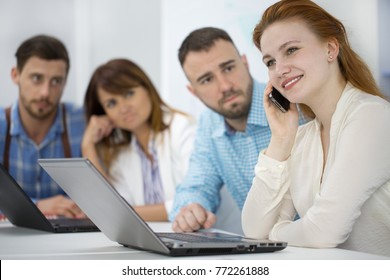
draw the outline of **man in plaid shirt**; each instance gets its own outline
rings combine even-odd
[[[37,158],[81,157],[80,147],[85,125],[83,109],[68,103],[60,103],[70,66],[68,53],[62,42],[55,38],[44,35],[39,35],[28,39],[21,44],[16,52],[17,64],[11,71],[12,80],[19,87],[19,99],[8,108],[0,109],[0,161],[43,213],[49,215],[61,215],[69,217],[80,217],[84,215],[74,202],[69,199],[62,190],[37,163]]]

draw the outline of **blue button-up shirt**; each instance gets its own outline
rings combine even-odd
[[[214,212],[218,209],[220,202],[220,189],[224,184],[241,210],[254,177],[254,170],[258,157],[260,151],[268,146],[270,140],[271,134],[263,106],[263,93],[265,85],[253,80],[253,93],[251,106],[246,128],[244,132],[234,131],[228,127],[223,117],[209,109],[201,115],[198,128],[193,152],[190,161],[189,170],[182,184],[177,187],[175,197],[173,209],[169,216],[170,220],[173,220],[181,208],[191,203],[198,203],[210,211]]]
[[[17,102],[11,108],[11,123],[10,132],[11,138],[9,158],[9,171],[11,175],[25,191],[31,199],[36,200],[53,196],[59,194],[65,194],[62,190],[37,163],[37,159],[42,158],[56,158],[65,157],[62,139],[62,134],[64,130],[63,119],[63,109],[59,107],[58,113],[52,126],[40,145],[36,145],[29,137],[26,133],[20,119]],[[83,109],[68,103],[66,105],[66,121],[69,141],[72,157],[81,157],[81,142],[85,126],[85,121]],[[7,123],[4,109],[0,109],[0,162],[3,163]]]

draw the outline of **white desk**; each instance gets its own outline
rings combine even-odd
[[[55,259],[60,260],[79,260],[83,259],[90,260],[106,259],[115,260],[142,260],[165,259],[173,259],[171,257],[149,252],[130,249],[111,241],[102,232],[86,233],[71,233],[57,234],[18,227],[14,226],[8,222],[0,222],[0,260],[36,259],[43,260]],[[379,260],[390,259],[383,256],[374,255],[353,251],[338,249],[313,249],[288,246],[287,248],[281,251],[272,253],[245,254],[241,255],[228,255],[189,257],[184,257],[184,259],[212,259],[258,260],[354,260],[358,259],[367,260]],[[150,223],[150,226],[156,231],[170,231],[170,223]]]

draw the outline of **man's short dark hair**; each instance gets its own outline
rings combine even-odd
[[[38,35],[28,39],[21,44],[17,50],[15,54],[17,61],[17,67],[19,71],[22,71],[28,59],[34,56],[38,57],[45,60],[61,60],[65,61],[67,67],[66,68],[67,74],[70,67],[69,55],[65,46],[61,41],[54,37],[45,35]]]
[[[233,41],[226,31],[218,28],[210,27],[204,27],[206,28],[201,28],[193,31],[185,38],[180,47],[178,53],[178,58],[182,67],[189,52],[194,51],[194,52],[207,51],[214,45],[217,40],[224,40],[230,42],[234,45]]]

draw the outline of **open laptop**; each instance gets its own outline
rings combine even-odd
[[[125,246],[159,253],[172,256],[215,254],[250,253],[269,252],[281,250],[287,246],[286,242],[278,242],[266,240],[255,240],[223,233],[203,231],[195,233],[156,233],[147,225],[127,202],[94,166],[89,160],[81,158],[65,158],[63,159],[39,159],[38,162],[46,171],[78,205],[109,239]]]
[[[4,167],[1,163],[0,166],[0,210],[8,219],[13,225],[57,233],[84,232],[99,231],[99,230],[90,219],[80,219],[58,218],[48,219],[38,208],[35,204],[28,196]]]

